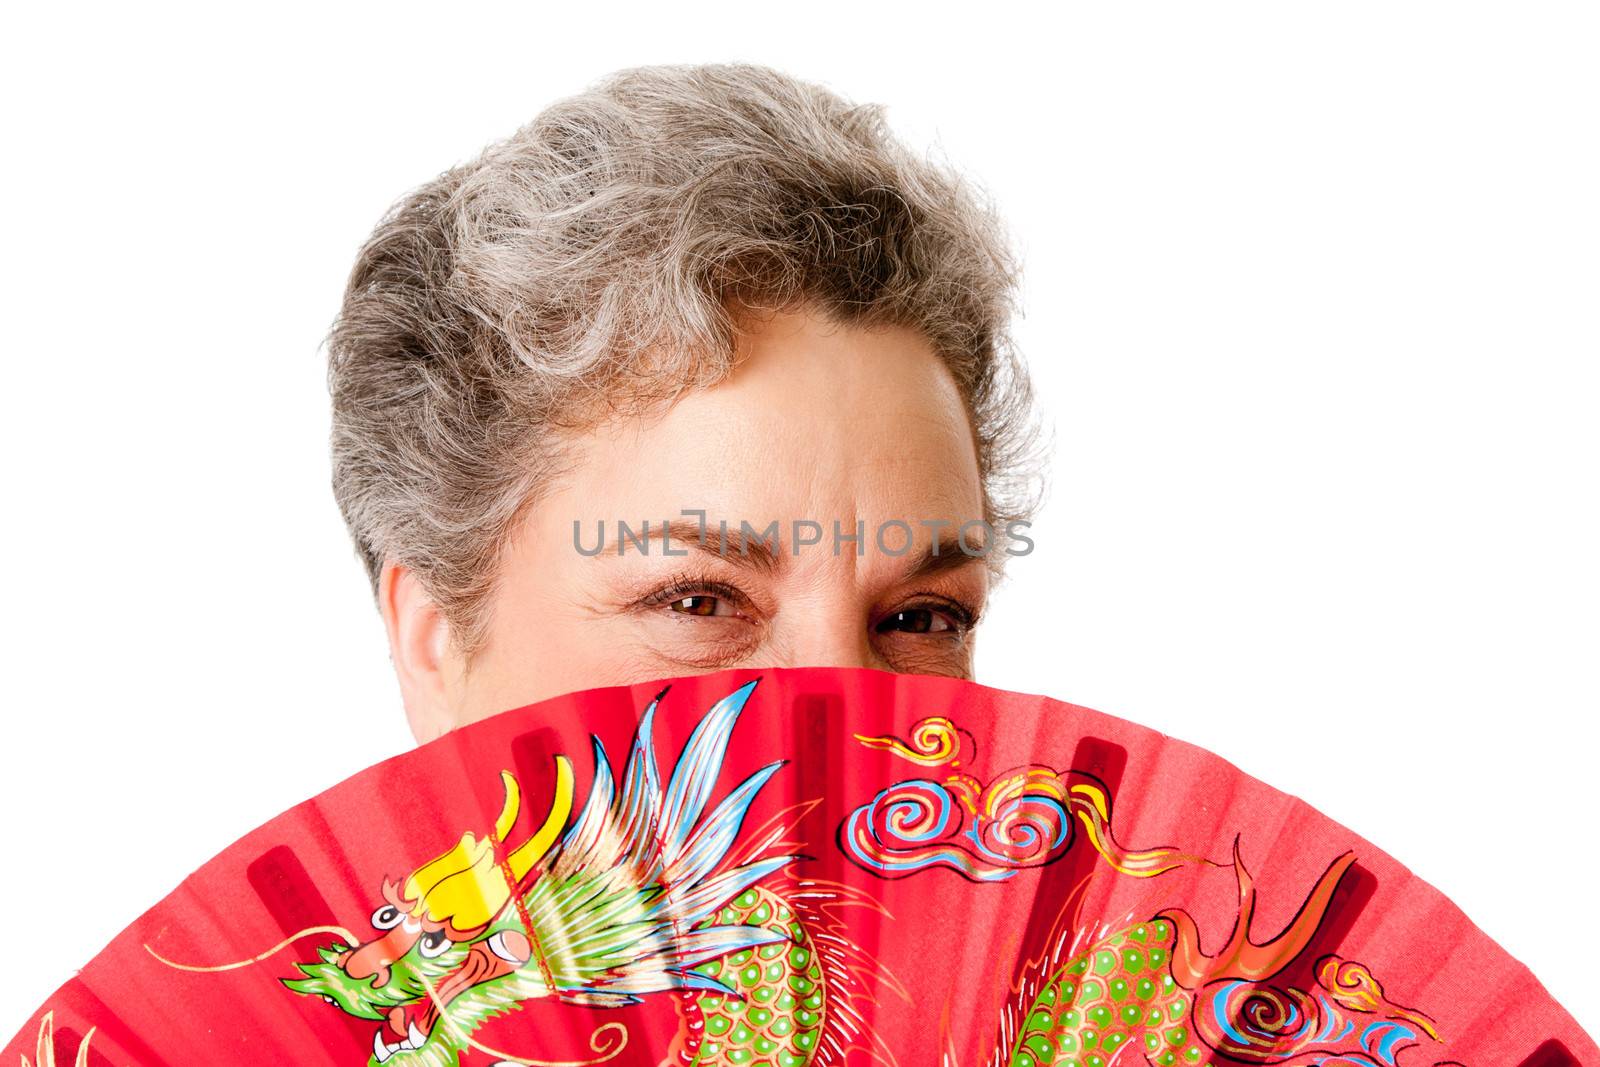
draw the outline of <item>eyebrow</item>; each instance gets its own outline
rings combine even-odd
[[[765,574],[771,574],[782,566],[784,550],[761,536],[764,531],[756,531],[750,536],[733,524],[724,526],[721,521],[707,518],[703,526],[697,520],[671,520],[660,526],[652,524],[644,540],[667,540]],[[940,536],[921,551],[897,557],[907,562],[903,580],[925,578],[971,565],[980,565],[985,562],[984,555],[972,555],[964,551],[959,533]],[[806,548],[826,550],[827,534],[824,539]]]
[[[905,575],[906,579],[924,578],[973,565],[983,565],[985,561],[984,555],[970,555],[963,550],[959,534],[940,538],[930,544],[929,548],[908,557],[914,561]]]
[[[652,537],[658,536],[658,531],[667,539],[685,544],[706,554],[718,556],[738,565],[769,573],[777,569],[782,561],[779,548],[759,536],[746,537],[743,531],[733,526],[724,527],[718,522],[708,518],[703,526],[698,521],[674,520],[651,532]]]

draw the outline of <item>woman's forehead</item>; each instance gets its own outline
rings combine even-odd
[[[871,519],[981,519],[981,482],[970,422],[955,382],[925,340],[904,328],[863,329],[785,314],[745,339],[735,371],[723,382],[687,393],[661,413],[610,419],[574,440],[566,475],[542,499],[584,511],[567,519],[672,518],[684,510],[704,509],[711,517],[756,523],[801,518],[831,519],[845,512],[876,510]]]

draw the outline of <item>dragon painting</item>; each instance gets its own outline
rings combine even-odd
[[[535,831],[512,844],[524,800],[517,777],[502,770],[503,805],[488,834],[464,833],[453,846],[380,887],[368,937],[324,945],[282,986],[373,1024],[369,1066],[452,1067],[470,1049],[496,1058],[501,1067],[549,1063],[489,1048],[474,1035],[482,1024],[533,1001],[611,1009],[666,995],[676,1002],[680,1026],[666,1060],[687,1067],[833,1067],[856,1051],[886,1067],[896,1058],[866,1021],[874,990],[911,999],[891,974],[856,944],[839,909],[859,906],[892,917],[862,889],[799,876],[793,826],[821,802],[811,799],[783,808],[752,832],[743,827],[752,805],[786,761],[768,762],[713,802],[732,732],[756,684],[753,680],[715,703],[698,722],[664,782],[658,767],[652,723],[665,690],[643,711],[620,775],[594,736],[592,781],[579,811],[571,761],[556,755],[548,810]],[[890,784],[842,819],[835,840],[843,856],[882,880],[924,876],[941,867],[977,884],[1004,882],[1063,857],[1082,838],[1113,873],[1147,880],[1189,863],[1233,867],[1240,897],[1234,930],[1216,953],[1204,953],[1197,924],[1185,910],[1167,907],[1090,930],[1080,919],[1087,876],[1077,884],[1078,912],[1063,915],[1020,968],[991,1045],[990,1067],[1196,1067],[1228,1064],[1399,1067],[1405,1049],[1435,1047],[1441,1039],[1430,1017],[1392,1002],[1366,966],[1329,953],[1314,961],[1312,989],[1281,982],[1285,969],[1309,947],[1355,854],[1346,851],[1324,869],[1286,930],[1265,944],[1250,938],[1256,891],[1235,844],[1231,865],[1165,848],[1126,849],[1112,833],[1111,790],[1092,775],[1034,764],[979,778],[973,738],[947,717],[918,721],[908,738],[857,736],[858,742],[916,764],[920,775]],[[616,1058],[630,1040],[626,1026],[608,1021],[589,1036],[591,1064]]]
[[[384,881],[382,899],[371,916],[374,936],[361,944],[325,946],[318,962],[298,964],[304,976],[281,983],[302,995],[319,996],[345,1013],[376,1022],[370,1063],[396,1067],[446,1067],[469,1047],[492,1053],[472,1037],[479,1024],[531,1000],[548,997],[573,1006],[618,1007],[671,991],[701,993],[685,1000],[678,1058],[704,1067],[759,1062],[809,1064],[818,1050],[875,1046],[852,1005],[866,962],[843,937],[829,907],[860,904],[845,887],[802,883],[807,892],[781,896],[775,877],[798,857],[782,851],[781,828],[759,832],[744,858],[730,863],[731,851],[751,803],[784,761],[769,762],[713,806],[710,802],[734,725],[757,682],[751,682],[715,704],[697,725],[664,786],[659,776],[651,728],[661,693],[643,713],[621,778],[614,778],[603,744],[593,737],[595,772],[587,801],[563,834],[573,801],[573,769],[557,756],[554,797],[542,827],[515,848],[506,843],[521,806],[518,780],[503,771],[504,806],[489,837],[465,833],[455,846],[396,881]],[[622,1051],[627,1031],[614,1022],[595,1032],[596,1063]]]
[[[1366,966],[1330,953],[1315,961],[1316,989],[1274,985],[1272,981],[1309,946],[1355,853],[1347,851],[1327,866],[1287,929],[1264,944],[1250,938],[1256,891],[1235,837],[1233,860],[1239,895],[1237,919],[1228,941],[1213,956],[1202,952],[1198,925],[1183,908],[1165,908],[1112,929],[1078,951],[1086,930],[1077,919],[1059,924],[1046,949],[1029,965],[1001,1020],[992,1067],[1116,1067],[1138,1063],[1155,1067],[1224,1067],[1229,1064],[1394,1067],[1405,1048],[1436,1046],[1441,1037],[1429,1016],[1391,1002]],[[867,747],[887,750],[922,768],[946,768],[943,779],[921,777],[895,783],[852,812],[840,828],[839,841],[847,856],[879,877],[903,877],[937,867],[949,867],[973,881],[999,881],[1058,859],[1073,845],[1078,825],[1098,854],[1119,874],[1151,879],[1188,861],[1223,866],[1173,849],[1124,850],[1111,834],[1111,792],[1092,775],[1035,765],[1012,769],[986,782],[958,768],[974,756],[972,738],[947,717],[933,716],[916,722],[908,739],[856,736]]]

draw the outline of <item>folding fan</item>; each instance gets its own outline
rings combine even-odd
[[[810,668],[703,675],[660,685],[594,689],[505,712],[367,769],[243,836],[131,925],[28,1019],[4,1060],[25,1065],[385,1064],[389,1067],[504,1065],[1075,1065],[1319,1064],[1400,1067],[1600,1067],[1600,1050],[1532,976],[1442,895],[1393,859],[1297,799],[1180,740],[1080,706],[954,680],[853,669]]]

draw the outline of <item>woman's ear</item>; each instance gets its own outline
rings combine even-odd
[[[380,575],[378,598],[410,728],[418,744],[424,744],[457,726],[453,696],[457,674],[448,620],[410,569],[391,559],[384,562]]]

